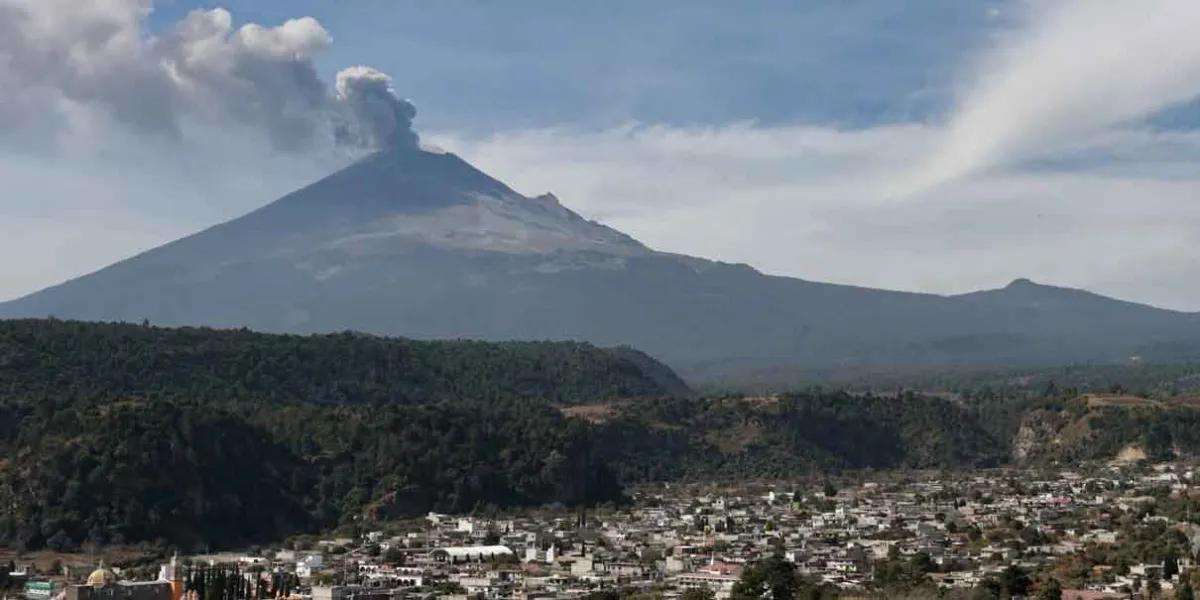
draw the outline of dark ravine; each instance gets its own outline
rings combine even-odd
[[[744,369],[1011,365],[1022,366],[1128,362],[1140,352],[1153,352],[1157,360],[1199,355],[1200,317],[1019,280],[1002,289],[948,297],[867,289],[765,275],[749,267],[658,252],[617,231],[577,215],[552,196],[525,197],[452,154],[393,149],[373,155],[254,212],[90,274],[0,306],[0,318],[58,318],[253,329],[270,332],[327,333],[349,330],[426,339],[581,340],[604,346],[631,345],[680,368],[716,370]]]

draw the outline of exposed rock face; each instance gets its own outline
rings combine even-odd
[[[1115,462],[1128,464],[1146,460],[1147,456],[1145,451],[1139,446],[1135,445],[1131,445],[1122,448],[1115,458]]]
[[[1017,463],[1028,463],[1040,458],[1053,445],[1057,444],[1061,418],[1049,411],[1040,411],[1032,411],[1023,418],[1019,427],[1011,442],[1011,456]]]

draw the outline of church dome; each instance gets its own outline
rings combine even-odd
[[[100,567],[91,573],[87,579],[86,585],[93,587],[104,587],[117,582],[117,576],[110,570]]]

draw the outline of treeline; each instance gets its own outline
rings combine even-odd
[[[300,588],[299,578],[293,573],[269,572],[254,570],[243,572],[237,565],[231,566],[187,566],[182,575],[185,593],[195,593],[197,600],[264,600],[289,597]]]
[[[667,367],[632,349],[604,349],[573,343],[424,342],[349,334],[301,337],[203,329],[177,329],[40,320],[0,322],[0,507],[0,545],[70,549],[86,543],[115,544],[149,541],[186,547],[229,546],[330,527],[359,516],[415,515],[431,510],[463,512],[479,508],[620,501],[622,492],[609,468],[594,456],[593,431],[585,424],[564,419],[555,406],[690,391]]]
[[[1088,364],[1030,368],[996,367],[901,367],[879,368],[857,367],[817,369],[799,368],[789,364],[717,363],[684,366],[680,373],[702,391],[734,390],[766,394],[817,385],[861,393],[906,390],[973,395],[983,393],[996,397],[1015,398],[1038,397],[1070,389],[1077,393],[1102,393],[1118,389],[1146,395],[1172,396],[1200,391],[1200,360],[1182,361],[1153,361],[1146,355],[1145,360],[1124,364]]]
[[[623,485],[662,480],[802,476],[834,470],[863,468],[988,466],[1000,461],[1002,447],[948,401],[914,396],[857,396],[814,390],[769,401],[735,398],[636,401],[605,423],[567,417],[545,401],[461,402],[420,405],[344,405],[168,400],[72,400],[0,403],[0,454],[0,503],[14,509],[0,513],[0,544],[36,548],[70,549],[86,543],[115,544],[147,541],[186,548],[235,546],[329,528],[362,517],[370,520],[421,515],[428,511],[465,512],[561,503],[565,506],[623,501]]]
[[[619,412],[598,427],[601,455],[611,462],[625,481],[689,479],[736,479],[752,477],[791,477],[829,470],[987,466],[999,464],[1005,455],[1004,443],[992,437],[962,408],[945,400],[910,394],[896,396],[854,395],[845,392],[814,389],[765,398],[727,397],[712,399],[651,399],[619,406]]]
[[[310,336],[260,334],[246,330],[172,329],[126,324],[103,324],[50,320],[0,321],[0,398],[45,399],[62,398],[107,400],[115,398],[137,398],[230,401],[311,402],[327,404],[416,404],[464,399],[481,402],[517,399],[567,404],[690,392],[668,367],[630,348],[602,349],[585,343],[531,342],[420,341],[350,333]]]

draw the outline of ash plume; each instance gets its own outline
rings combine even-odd
[[[336,100],[349,111],[348,128],[340,133],[368,147],[417,147],[419,140],[411,125],[416,113],[415,107],[406,100],[399,98],[391,86],[391,77],[370,67],[358,66],[339,71],[336,80]]]
[[[28,118],[32,106],[43,129],[64,129],[102,120],[137,133],[182,138],[189,127],[218,128],[258,134],[279,150],[297,151],[328,140],[357,148],[369,149],[400,144],[416,146],[417,138],[411,127],[415,109],[395,94],[385,73],[358,66],[339,74],[336,92],[320,77],[313,59],[332,45],[332,37],[316,19],[301,17],[271,27],[254,24],[235,25],[233,15],[225,9],[196,10],[180,21],[152,35],[147,33],[147,19],[154,8],[151,0],[0,0],[0,125]]]

